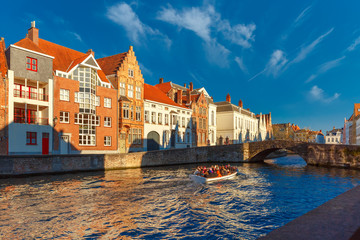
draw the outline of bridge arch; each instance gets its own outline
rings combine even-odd
[[[293,152],[303,158],[306,163],[308,163],[308,144],[306,143],[301,142],[283,141],[273,141],[269,141],[253,142],[248,145],[249,150],[248,153],[248,162],[261,162],[265,160],[265,159],[269,154],[274,152],[280,149],[285,149]]]

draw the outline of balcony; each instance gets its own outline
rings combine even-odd
[[[30,108],[31,107],[35,107],[30,105],[29,104],[29,109],[26,109],[21,106],[17,107],[14,108],[14,123],[30,124],[39,125],[49,125],[47,110],[48,109],[43,109],[42,111],[38,111]],[[21,105],[19,104],[18,104],[16,105]]]
[[[48,118],[39,118],[31,116],[27,117],[26,117],[22,115],[18,116],[19,115],[15,115],[14,118],[14,123],[32,124],[41,125],[49,125]]]
[[[35,100],[42,101],[48,101],[48,95],[46,94],[38,93],[35,91],[28,91],[16,89],[14,89],[14,97],[17,97],[22,98]]]

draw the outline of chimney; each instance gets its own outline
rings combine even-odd
[[[190,82],[189,87],[190,91],[193,91],[193,84],[194,83]]]
[[[179,89],[177,91],[177,103],[180,105],[182,105],[182,91],[183,90]]]
[[[243,104],[242,100],[239,100],[238,106],[242,108],[243,108]]]
[[[186,88],[186,83],[184,83],[184,87]]]
[[[160,77],[159,82],[159,84],[162,84],[164,82],[162,77],[161,79]]]
[[[231,98],[229,92],[226,97],[226,101],[230,103],[231,103]]]
[[[35,21],[32,21],[31,23],[31,27],[32,28],[28,29],[28,38],[31,40],[37,45],[39,44],[39,28],[38,30],[35,26]]]
[[[191,100],[191,93],[189,89],[187,89],[186,96],[186,102],[184,103],[189,104]]]
[[[85,53],[88,54],[92,54],[94,57],[95,54],[93,50],[91,49],[90,49]]]

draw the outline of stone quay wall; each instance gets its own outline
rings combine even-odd
[[[244,159],[242,145],[217,146],[213,146],[192,148],[164,150],[160,151],[141,152],[114,154],[94,154],[60,155],[33,155],[29,156],[19,155],[0,156],[0,177],[7,177],[23,175],[40,174],[46,174],[72,172],[85,171],[110,170],[132,168],[160,166],[199,163],[205,163],[209,162],[216,163],[242,162]]]
[[[7,177],[16,175],[39,174],[46,174],[68,172],[106,170],[145,167],[187,164],[205,163],[260,162],[264,160],[267,155],[279,149],[287,149],[301,156],[309,165],[313,165],[329,167],[346,167],[360,169],[360,146],[332,145],[284,141],[263,141],[261,142],[255,142],[239,144],[218,146],[211,146],[192,148],[163,150],[159,151],[116,154],[103,154],[53,155],[38,155],[24,156],[16,155],[0,156],[0,177]]]

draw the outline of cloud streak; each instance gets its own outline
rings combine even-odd
[[[248,74],[248,70],[244,63],[242,58],[236,56],[235,58],[235,62],[237,63],[239,67],[244,73]]]
[[[350,52],[355,50],[356,48],[360,43],[360,35],[359,37],[355,39],[351,45],[347,48],[347,52],[348,51]]]
[[[319,66],[317,71],[316,73],[311,75],[305,82],[306,83],[308,83],[312,81],[316,78],[319,76],[317,75],[323,74],[332,69],[340,65],[342,60],[345,59],[345,56],[343,56],[341,57],[324,63]]]
[[[314,85],[310,90],[308,94],[310,100],[315,101],[323,102],[324,103],[329,103],[339,98],[340,94],[339,93],[335,93],[333,96],[329,97],[327,97],[323,89],[320,88],[316,85]]]

